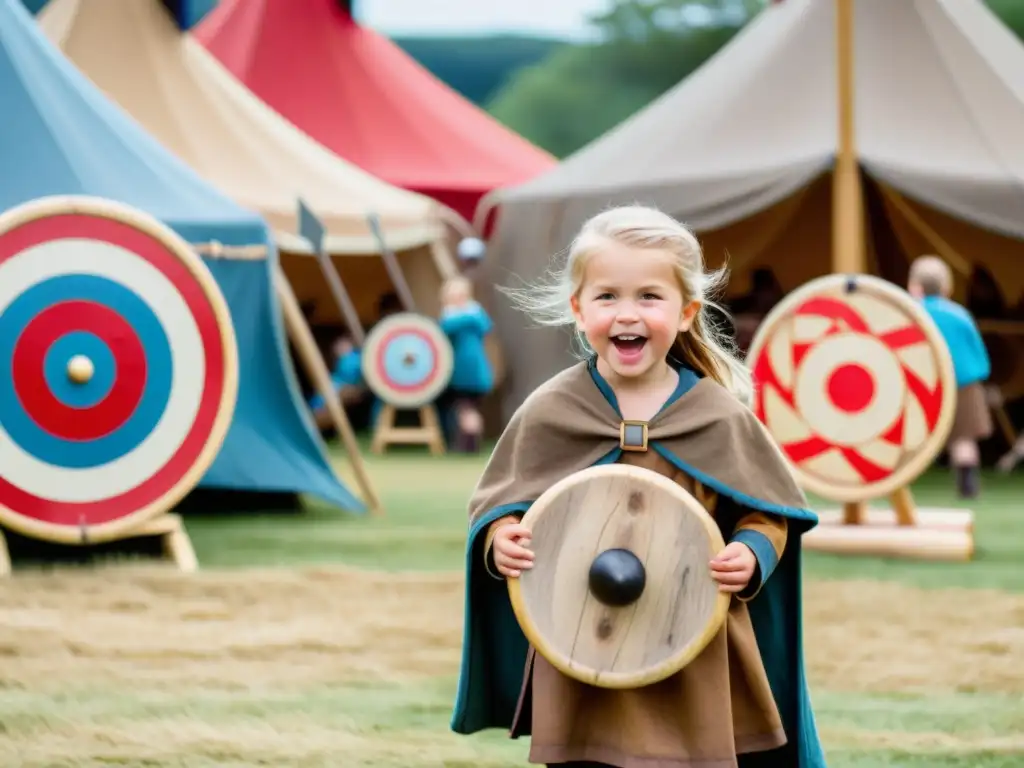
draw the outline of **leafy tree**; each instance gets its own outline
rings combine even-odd
[[[609,10],[590,19],[598,38],[597,42],[563,47],[545,60],[518,72],[488,106],[494,117],[561,158],[608,130],[685,78],[718,50],[764,5],[763,0],[617,0]]]
[[[569,44],[561,40],[542,37],[514,35],[496,35],[492,36],[424,37],[396,37],[392,40],[434,75],[474,103],[483,107],[518,71],[547,59],[556,50]]]

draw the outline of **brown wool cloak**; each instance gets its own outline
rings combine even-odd
[[[580,363],[558,374],[534,391],[514,414],[498,442],[470,501],[464,646],[458,693],[451,725],[455,732],[468,734],[490,727],[509,728],[515,713],[528,646],[511,609],[505,584],[486,574],[482,552],[487,526],[501,516],[524,513],[543,492],[560,480],[589,466],[616,460],[620,452],[620,417],[614,395],[594,369],[592,361]],[[786,517],[791,524],[786,548],[770,579],[749,606],[764,665],[790,742],[798,746],[801,768],[824,766],[804,677],[800,601],[800,535],[818,522],[777,446],[754,414],[719,384],[682,369],[679,376],[684,390],[649,422],[648,445],[693,479],[744,507]]]

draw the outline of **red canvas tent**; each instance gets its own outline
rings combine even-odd
[[[388,39],[355,23],[345,0],[223,0],[194,31],[200,42],[260,98],[322,144],[376,176],[395,185],[433,197],[471,220],[479,198],[493,189],[528,181],[557,164],[555,159],[505,127],[428,72]]]

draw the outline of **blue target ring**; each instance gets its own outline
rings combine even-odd
[[[85,274],[70,274],[51,278],[36,284],[18,296],[0,316],[0,363],[4,368],[0,381],[0,424],[14,442],[26,452],[40,460],[59,467],[82,469],[103,465],[131,452],[155,429],[165,411],[171,392],[173,376],[173,359],[168,337],[156,315],[140,297],[123,285],[104,277]],[[13,357],[21,332],[36,315],[52,306],[67,301],[86,301],[103,305],[120,315],[135,332],[145,353],[146,376],[141,399],[129,418],[114,430],[96,440],[76,441],[62,438],[41,429],[24,409],[16,392],[14,382],[19,373],[13,369]],[[54,343],[46,360],[45,377],[55,398],[76,407],[88,408],[91,397],[101,390],[104,376],[109,372],[111,387],[117,374],[111,352],[102,341],[96,339],[110,357],[110,366],[105,365],[102,351],[93,356],[97,383],[91,394],[70,395],[67,390],[71,384],[57,388],[52,383],[59,377],[55,371],[51,377],[50,358],[59,366],[59,350],[90,343],[85,337],[93,334],[77,334],[74,327]],[[78,396],[86,405],[77,405],[69,399]]]
[[[414,387],[428,380],[435,372],[436,362],[434,352],[427,340],[420,336],[411,333],[394,337],[388,344],[383,353],[383,367],[392,383],[400,387]]]
[[[73,331],[58,339],[47,352],[44,365],[45,380],[54,397],[71,408],[84,409],[89,408],[100,402],[110,393],[116,378],[116,361],[109,347],[95,334],[84,331]],[[68,364],[76,355],[83,355],[91,360],[94,366],[93,376],[88,382],[77,384],[69,381],[67,374]]]

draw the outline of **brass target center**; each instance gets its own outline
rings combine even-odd
[[[416,355],[410,352],[406,354],[403,358],[403,362],[405,366],[411,366],[415,364],[416,360]]]
[[[84,384],[91,380],[94,373],[94,365],[90,358],[84,355],[75,355],[68,361],[67,368],[68,379],[77,384]]]

